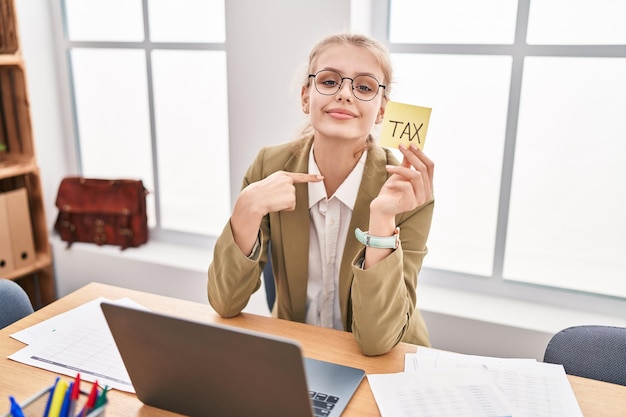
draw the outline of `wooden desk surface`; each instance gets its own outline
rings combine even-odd
[[[181,317],[242,327],[298,340],[305,356],[361,368],[368,374],[400,372],[404,370],[404,353],[415,353],[416,345],[400,344],[387,354],[376,357],[363,356],[350,333],[311,326],[299,323],[248,314],[243,314],[231,319],[223,319],[216,315],[208,305],[175,299],[96,283],[92,283],[47,306],[31,315],[0,331],[0,415],[9,409],[8,394],[14,395],[18,401],[23,401],[54,382],[55,373],[9,360],[7,356],[24,347],[22,343],[10,338],[11,334],[99,297],[114,299],[128,297],[152,310]],[[571,383],[585,417],[609,417],[626,416],[626,387],[577,377],[568,377]],[[106,414],[110,416],[174,416],[178,414],[143,405],[134,395],[115,390],[109,393],[109,403]],[[366,377],[345,411],[344,416],[380,416]]]

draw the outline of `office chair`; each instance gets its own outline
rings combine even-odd
[[[271,244],[268,240],[268,259],[266,264],[263,270],[263,275],[264,283],[266,294],[266,298],[269,310],[271,312],[273,308],[275,301],[275,285],[272,267],[271,254]]]
[[[0,279],[0,329],[5,327],[33,312],[33,307],[27,294],[20,285],[10,279]]]
[[[553,335],[546,348],[543,362],[562,364],[567,374],[598,380],[621,385],[626,385],[626,328],[622,327],[595,325],[583,325],[570,327],[562,330]]]

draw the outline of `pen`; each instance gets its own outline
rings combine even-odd
[[[13,396],[10,396],[11,407],[11,411],[10,412],[12,416],[13,417],[24,417],[24,414],[21,407],[17,402]]]
[[[106,404],[106,396],[109,389],[108,385],[106,386],[105,386],[102,392],[98,397],[94,406],[94,409],[96,409]]]
[[[60,379],[60,377],[56,377],[55,382],[49,391],[49,395],[43,415],[43,417],[47,417],[49,415],[49,411],[51,406],[53,394],[56,387]]]
[[[69,408],[70,408],[71,396],[73,389],[74,382],[70,382],[69,387],[66,392],[64,398],[61,409],[59,415],[59,417],[66,417],[68,416]]]
[[[88,397],[87,401],[85,405],[79,414],[80,417],[86,417],[93,408],[96,402],[96,401],[98,394],[98,384],[97,380],[96,380],[93,385]]]
[[[60,379],[57,383],[54,390],[50,407],[49,411],[46,417],[59,417],[64,398],[68,387],[68,383],[64,379]]]
[[[73,417],[75,413],[75,409],[80,395],[80,373],[78,373],[75,378],[71,391],[70,401],[69,408],[67,412],[67,417]]]

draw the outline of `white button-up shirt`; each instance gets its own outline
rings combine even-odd
[[[367,152],[365,151],[353,170],[332,196],[327,198],[323,182],[312,182],[308,184],[310,220],[309,259],[308,270],[307,299],[306,323],[331,328],[343,330],[338,291],[339,274],[344,247],[353,210],[364,169]],[[309,156],[309,164],[308,173],[313,174],[321,174],[314,158],[312,146]]]

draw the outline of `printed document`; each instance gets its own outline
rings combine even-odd
[[[507,417],[517,417],[503,393],[491,379],[486,369],[474,368],[454,368],[443,370],[434,370],[388,374],[368,374],[368,380],[382,416],[383,417]]]
[[[405,375],[401,378],[430,381],[435,374],[442,373],[436,378],[453,378],[452,370],[482,370],[505,397],[513,415],[524,417],[583,417],[581,411],[563,367],[559,365],[540,362],[533,359],[511,359],[460,354],[422,347],[418,347],[416,354],[405,355]],[[396,389],[401,382],[399,376],[397,381],[389,379],[385,394],[373,391],[377,403],[392,401],[382,395],[390,396],[389,390]],[[412,416],[425,416],[430,414],[404,414]],[[480,416],[484,414],[470,414]],[[419,403],[415,406],[420,409]]]
[[[127,298],[114,301],[100,298],[66,312],[10,336],[29,345],[9,356],[9,359],[72,377],[79,373],[84,380],[128,392],[135,392],[118,350],[100,307],[102,301],[142,308],[146,308]]]

